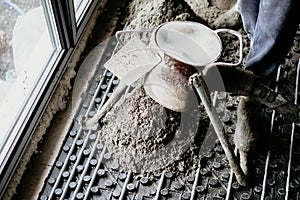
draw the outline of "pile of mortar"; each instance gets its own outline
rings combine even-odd
[[[163,107],[150,98],[145,92],[143,87],[138,87],[128,94],[124,100],[120,100],[105,117],[103,120],[104,124],[100,130],[101,138],[106,145],[108,150],[112,155],[112,161],[119,164],[121,172],[130,170],[135,173],[146,174],[162,170],[174,172],[188,173],[193,171],[197,168],[199,160],[199,150],[208,128],[209,122],[208,118],[201,105],[196,109],[187,112],[181,113],[169,110]]]

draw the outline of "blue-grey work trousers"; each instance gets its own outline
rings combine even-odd
[[[245,62],[245,68],[253,72],[259,77],[263,79],[269,77],[272,73],[276,71],[280,64],[288,53],[293,44],[294,38],[298,28],[300,20],[300,0],[240,0],[240,10],[244,28],[248,35],[251,41],[250,50]]]

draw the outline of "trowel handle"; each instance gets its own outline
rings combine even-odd
[[[239,58],[238,62],[234,63],[219,62],[215,62],[207,65],[206,66],[205,68],[209,69],[210,67],[215,66],[237,66],[241,64],[242,63],[243,55],[243,41],[242,36],[239,32],[229,29],[218,29],[213,31],[217,34],[221,32],[226,32],[236,36],[238,38],[239,42]]]

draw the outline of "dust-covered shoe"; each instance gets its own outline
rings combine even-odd
[[[262,151],[260,143],[268,141],[266,138],[267,133],[269,132],[268,127],[266,122],[259,113],[261,109],[261,104],[254,100],[248,97],[241,97],[238,107],[237,112],[237,121],[235,133],[234,138],[234,142],[236,147],[239,151],[240,165],[246,176],[250,176],[253,172],[250,170],[254,167],[251,167],[253,159],[252,160],[253,155],[258,153]]]

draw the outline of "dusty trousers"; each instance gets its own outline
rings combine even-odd
[[[245,69],[249,70],[261,78],[267,78],[276,70],[287,54],[291,47],[300,22],[300,17],[299,13],[300,9],[300,0],[240,0],[240,11],[244,28],[248,35],[251,41],[250,50],[245,62]]]

